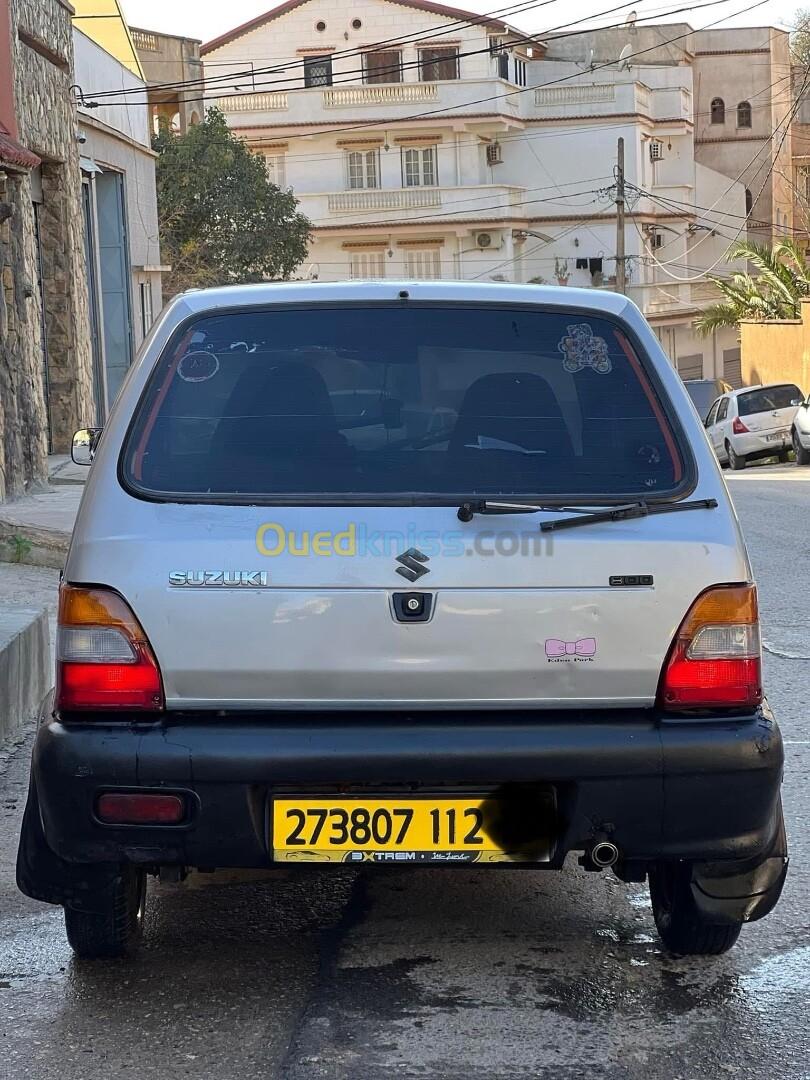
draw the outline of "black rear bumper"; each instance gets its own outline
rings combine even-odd
[[[778,727],[766,710],[747,717],[674,721],[642,712],[492,713],[272,713],[235,716],[183,715],[154,724],[62,723],[52,717],[41,725],[35,744],[32,769],[46,843],[63,861],[81,863],[132,861],[148,864],[255,867],[269,864],[265,806],[273,790],[326,791],[358,786],[383,792],[413,787],[435,790],[457,787],[489,792],[506,783],[546,784],[555,787],[559,811],[556,864],[571,850],[584,849],[597,836],[608,834],[629,863],[675,858],[708,862],[757,860],[773,843],[784,755]],[[93,813],[99,790],[165,788],[188,792],[193,809],[190,821],[179,827],[113,827],[100,824]]]

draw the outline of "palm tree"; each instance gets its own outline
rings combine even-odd
[[[755,274],[739,271],[732,274],[730,278],[710,278],[725,298],[724,302],[709,306],[695,322],[696,331],[704,337],[719,327],[735,326],[743,319],[762,321],[799,318],[800,299],[810,296],[810,267],[799,244],[793,238],[783,238],[773,248],[747,241],[736,244],[727,255],[728,259],[745,259],[756,270]]]

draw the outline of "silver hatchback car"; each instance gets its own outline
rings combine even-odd
[[[733,945],[743,923],[767,915],[779,898],[788,865],[780,795],[783,758],[781,735],[762,696],[757,596],[740,530],[714,455],[685,389],[638,310],[622,296],[597,291],[467,283],[354,283],[227,288],[183,294],[165,310],[130,372],[105,430],[78,433],[75,456],[92,464],[61,585],[56,689],[42,710],[18,860],[18,884],[30,896],[64,906],[68,939],[81,956],[123,955],[134,950],[141,931],[148,873],[180,878],[191,868],[256,867],[287,863],[559,869],[573,851],[588,871],[611,869],[622,881],[649,881],[656,926],[674,952],[718,954]]]

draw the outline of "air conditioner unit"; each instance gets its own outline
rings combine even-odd
[[[500,164],[503,162],[502,156],[501,145],[496,139],[486,145],[486,162],[488,166],[492,166]]]
[[[649,144],[649,152],[650,160],[654,162],[663,159],[664,154],[663,151],[663,144],[659,141],[651,141]]]
[[[478,232],[474,234],[475,245],[480,250],[496,250],[502,247],[503,243],[503,235],[499,232],[488,232]]]

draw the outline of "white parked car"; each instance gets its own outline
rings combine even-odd
[[[806,399],[799,405],[794,416],[792,432],[792,442],[797,465],[810,465],[810,394]]]
[[[742,470],[749,461],[776,456],[784,462],[791,448],[791,434],[799,403],[804,395],[795,384],[783,383],[748,387],[725,394],[714,402],[704,421],[709,437],[719,461],[735,470]]]

